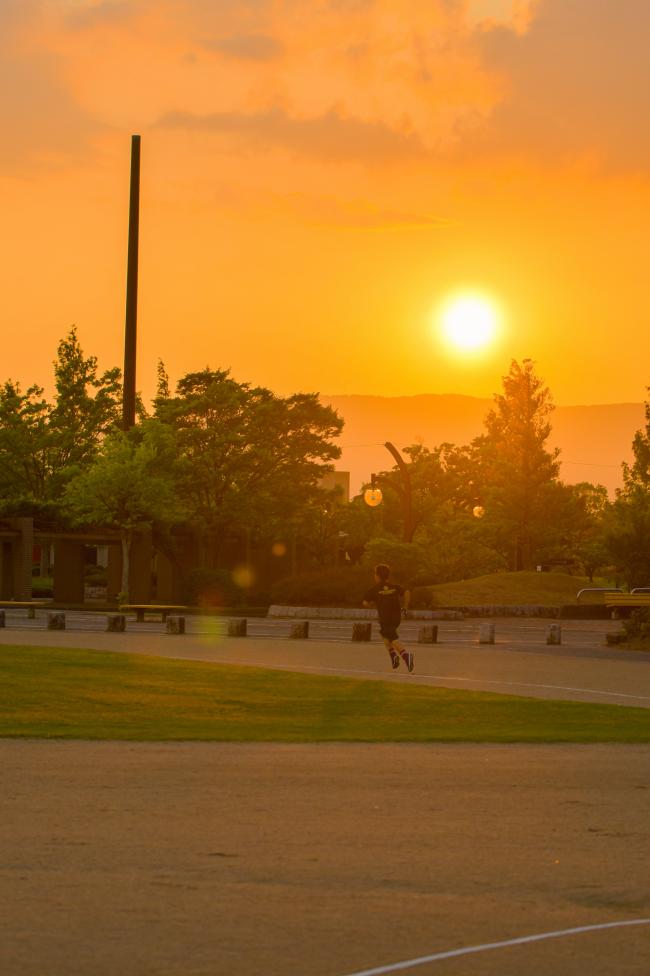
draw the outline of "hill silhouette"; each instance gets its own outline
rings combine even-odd
[[[362,395],[321,395],[321,401],[335,408],[346,423],[340,442],[343,452],[336,468],[350,472],[352,494],[357,493],[362,483],[369,480],[371,473],[392,468],[393,460],[383,445],[388,440],[400,449],[416,442],[432,447],[445,441],[464,445],[484,431],[483,421],[492,404],[491,399],[451,394],[423,394],[406,397],[389,397]],[[644,426],[644,406],[641,402],[595,405],[557,406],[551,417],[553,428],[548,446],[561,448],[561,478],[568,483],[584,481],[605,485],[611,496],[622,483],[621,463],[632,459],[632,442],[635,432]]]

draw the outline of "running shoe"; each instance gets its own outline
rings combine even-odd
[[[393,651],[391,651],[390,654],[392,665],[393,670],[398,669],[400,661],[399,655]]]
[[[414,668],[414,656],[413,652],[403,652],[402,656],[405,663],[409,672],[412,673]]]

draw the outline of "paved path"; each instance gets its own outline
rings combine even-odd
[[[86,743],[0,742],[0,899],[2,903],[0,969],[4,976],[347,976],[433,954],[546,932],[650,918],[649,770],[647,746],[286,745]],[[644,976],[650,972],[650,925],[596,931],[438,961],[407,970],[423,976]]]
[[[166,744],[0,741],[0,904],[0,972],[9,976],[352,976],[393,971],[433,976],[646,976],[650,970],[650,925],[603,928],[411,965],[411,961],[489,943],[650,918],[650,754],[646,746]],[[186,637],[164,636],[160,624],[145,624],[120,636],[102,632],[98,618],[80,614],[77,629],[60,633],[43,631],[43,621],[10,620],[0,644],[74,646],[370,678],[645,706],[650,706],[650,657],[603,647],[603,624],[565,624],[563,647],[546,647],[544,623],[497,621],[498,645],[476,646],[477,620],[460,630],[440,625],[441,645],[417,648],[416,674],[391,673],[383,646],[353,644],[334,631],[328,640],[288,641],[282,628],[245,639],[228,638],[205,621]]]
[[[476,644],[481,621],[440,622],[438,645],[420,645],[412,642],[417,632],[417,625],[404,626],[401,631],[416,655],[416,672],[412,675],[390,672],[388,656],[378,639],[369,644],[351,643],[351,624],[339,621],[322,622],[330,627],[330,639],[315,638],[304,641],[287,640],[288,621],[249,620],[249,638],[226,638],[224,620],[192,619],[190,632],[184,636],[166,636],[160,623],[131,624],[125,634],[109,634],[104,631],[105,615],[68,614],[68,624],[75,627],[62,633],[44,630],[44,618],[31,621],[16,616],[0,635],[0,643],[31,644],[93,648],[170,657],[286,669],[321,674],[334,674],[389,681],[407,681],[446,687],[459,687],[533,697],[589,701],[650,708],[650,654],[606,648],[603,634],[612,628],[611,622],[589,621],[569,621],[563,624],[563,645],[557,648],[545,645],[547,622],[507,619],[495,621],[498,642],[494,646]]]

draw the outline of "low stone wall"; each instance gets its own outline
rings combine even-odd
[[[373,621],[377,619],[376,609],[352,608],[295,607],[291,606],[271,605],[268,611],[268,617],[289,619],[296,618],[307,620],[312,619],[331,619]],[[420,610],[408,611],[407,620],[456,620],[463,619],[463,614],[457,610]]]
[[[454,608],[431,610],[410,610],[407,615],[407,620],[461,620],[467,617],[487,618],[496,617],[531,617],[555,619],[560,615],[560,608],[537,605],[487,605],[471,605]],[[365,620],[377,620],[376,609],[346,608],[300,607],[271,605],[268,612],[268,617],[279,618]]]
[[[485,605],[464,606],[458,608],[465,617],[530,617],[556,619],[559,615],[559,608],[539,605]]]

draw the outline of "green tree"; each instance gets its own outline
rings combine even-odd
[[[49,418],[50,452],[49,464],[53,477],[57,480],[64,479],[71,468],[81,468],[94,457],[104,436],[119,427],[122,393],[120,369],[115,367],[98,375],[97,358],[93,356],[86,358],[79,343],[75,326],[59,343],[54,369],[56,396]]]
[[[98,376],[96,357],[85,358],[78,342],[76,331],[74,327],[59,344],[54,369],[56,395],[53,403],[46,401],[42,387],[32,386],[23,394],[19,384],[8,379],[0,390],[0,502],[5,512],[12,510],[27,514],[49,513],[55,517],[62,493],[67,482],[94,457],[102,440],[118,423],[121,392],[119,369],[111,369]]]
[[[37,499],[42,501],[46,498],[50,468],[48,447],[49,443],[48,431],[50,408],[43,396],[43,389],[33,385],[24,393],[19,384],[8,379],[0,389],[0,502],[2,513],[26,514]]]
[[[116,431],[104,439],[96,458],[86,470],[68,483],[65,493],[65,504],[74,524],[78,525],[117,529],[120,533],[122,552],[121,600],[128,602],[129,585],[130,552],[134,532],[143,525],[152,526],[154,522],[170,525],[182,519],[185,513],[178,499],[174,477],[175,444],[172,433],[157,421],[150,420],[128,432]]]
[[[472,442],[478,494],[485,512],[483,527],[486,538],[491,535],[493,544],[508,560],[513,570],[531,569],[539,555],[539,550],[550,542],[557,513],[558,492],[559,449],[549,450],[546,445],[551,429],[549,418],[553,408],[550,391],[534,371],[534,363],[528,358],[520,364],[513,359],[508,373],[503,379],[503,393],[494,395],[494,406],[485,419],[486,434]]]
[[[333,410],[320,404],[316,394],[296,394],[287,398],[278,397],[267,389],[236,382],[227,371],[206,369],[186,376],[178,382],[175,396],[156,398],[156,416],[175,432],[178,448],[178,465],[180,490],[190,518],[209,538],[208,562],[217,563],[222,541],[246,531],[274,535],[281,525],[296,519],[301,510],[318,496],[318,483],[325,472],[332,469],[331,461],[340,456],[340,449],[330,441],[341,432],[343,422]]]
[[[636,433],[632,443],[634,462],[630,465],[623,463],[624,486],[618,492],[609,517],[606,521],[606,544],[616,566],[623,574],[630,588],[650,585],[650,400],[645,403],[645,428]]]

